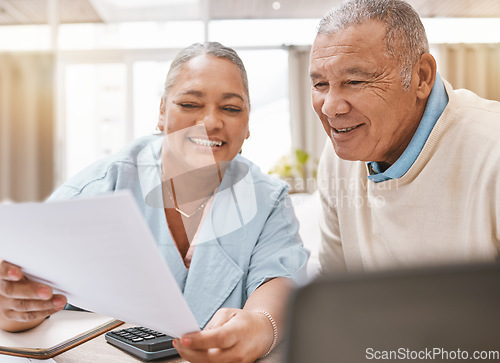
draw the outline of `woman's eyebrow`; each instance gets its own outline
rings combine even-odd
[[[205,95],[203,92],[195,90],[186,90],[182,92],[178,95],[184,96],[182,95],[190,95],[201,98],[202,97]]]
[[[240,95],[236,93],[223,93],[223,97],[221,97],[225,100],[232,98],[235,98],[233,97],[240,99],[242,101],[244,101],[243,97]]]
[[[189,95],[194,96],[200,98],[204,97],[206,94],[203,92],[196,90],[185,90],[179,94],[180,96]],[[227,93],[223,93],[222,97],[223,101],[231,98],[237,98],[243,101],[244,101],[244,98],[240,95],[236,93],[232,93],[231,92]]]

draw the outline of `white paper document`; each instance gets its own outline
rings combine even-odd
[[[177,337],[189,332],[200,330],[171,272],[156,246],[153,236],[131,194],[124,192],[116,194],[86,199],[76,199],[46,203],[31,203],[0,205],[0,258],[20,266],[30,278],[46,283],[67,297],[69,302],[75,306],[130,323],[148,327]]]

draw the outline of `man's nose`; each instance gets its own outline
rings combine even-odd
[[[351,106],[342,93],[338,90],[330,89],[328,93],[326,94],[321,110],[323,114],[330,118],[333,118],[342,115],[347,114],[351,110]]]

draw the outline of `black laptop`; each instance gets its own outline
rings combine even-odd
[[[375,361],[397,362],[402,361],[457,361],[462,360],[491,361],[500,360],[500,264],[478,264],[428,268],[415,270],[391,271],[338,276],[319,279],[297,290],[293,296],[288,314],[289,323],[286,343],[286,362],[295,363],[313,362],[348,363]]]

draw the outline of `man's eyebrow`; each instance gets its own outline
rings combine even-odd
[[[341,72],[350,75],[364,76],[367,77],[374,77],[376,74],[376,72],[370,71],[357,67],[352,67],[344,70]]]
[[[366,70],[362,68],[356,67],[352,67],[341,70],[339,73],[343,74],[360,76],[371,77],[376,77],[377,73],[378,72],[374,72]],[[315,72],[311,72],[313,73],[310,73],[310,77],[312,80],[320,78],[322,78],[321,74]]]
[[[224,93],[223,96],[223,100],[226,100],[232,98],[237,98],[241,100],[242,101],[244,101],[243,97],[240,95],[236,93]]]
[[[310,78],[313,79],[321,78],[321,75],[315,72],[311,72],[310,74]]]

